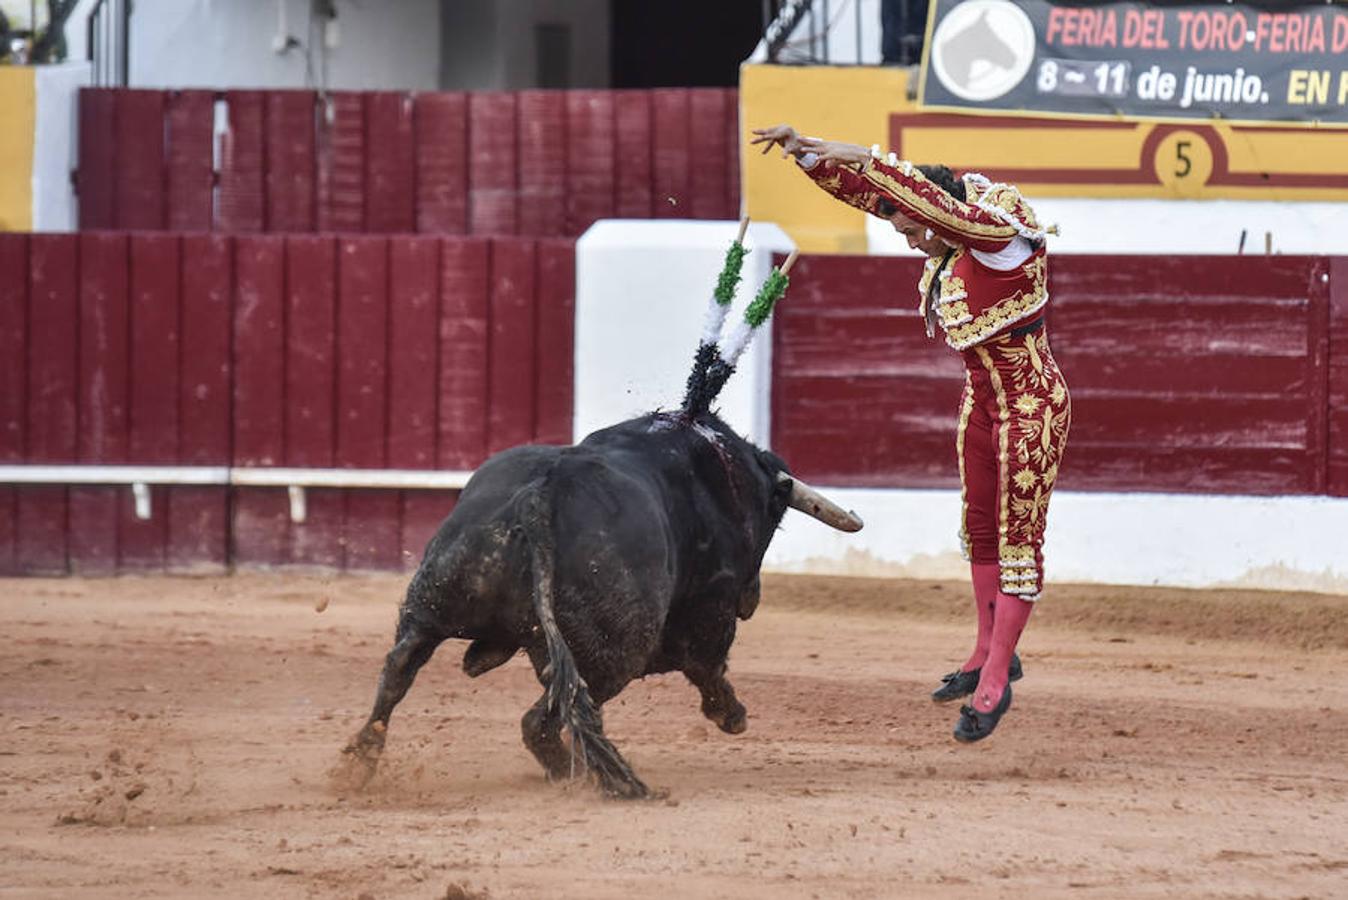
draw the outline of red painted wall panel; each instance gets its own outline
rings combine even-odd
[[[691,177],[694,124],[690,116],[689,93],[681,89],[656,89],[651,92],[652,117],[653,203],[653,215],[657,218],[690,218],[692,206]]]
[[[518,112],[518,179],[519,191],[518,216],[519,234],[538,237],[559,236],[567,233],[567,196],[568,149],[566,105],[564,93],[557,91],[534,90],[520,92],[517,96]]]
[[[358,238],[339,242],[337,378],[338,415],[336,465],[363,468],[380,468],[387,465],[388,368],[388,239]],[[346,491],[345,546],[345,569],[396,568],[400,566],[400,503],[397,491]]]
[[[352,92],[329,93],[319,119],[318,168],[318,227],[320,231],[357,232],[365,229],[366,183],[366,145],[365,103],[364,94]]]
[[[301,232],[314,230],[316,223],[316,95],[311,91],[278,90],[265,92],[265,179],[266,201],[265,228],[273,232]]]
[[[414,99],[415,120],[416,202],[417,231],[429,233],[462,234],[467,231],[467,151],[467,94],[455,92],[418,93]]]
[[[235,238],[235,284],[233,373],[233,463],[242,466],[280,466],[284,457],[284,239],[279,236],[248,236]],[[284,488],[243,488],[236,490],[232,510],[232,560],[242,565],[278,565],[288,560],[289,503]]]
[[[123,229],[162,229],[166,223],[166,175],[164,155],[164,92],[151,90],[119,90],[116,94],[115,134],[118,145],[114,174],[116,204],[114,226]]]
[[[393,468],[434,468],[436,463],[437,413],[437,377],[439,357],[439,240],[429,237],[404,237],[390,240],[389,363],[389,399],[387,443],[388,465]]]
[[[127,325],[129,314],[129,242],[126,235],[113,232],[90,232],[80,235],[80,291],[79,355],[78,454],[80,463],[118,464],[128,462],[130,349]],[[70,487],[70,562],[73,573],[89,575],[111,575],[117,567],[117,494],[130,488],[75,486]]]
[[[0,464],[15,464],[25,461],[27,387],[27,332],[29,267],[27,234],[0,233]],[[0,577],[16,574],[15,546],[17,513],[14,489],[0,484]]]
[[[286,241],[287,323],[285,361],[285,466],[330,468],[334,463],[336,422],[336,310],[337,240],[330,237],[291,236]],[[290,524],[290,562],[302,565],[341,566],[344,501],[340,491],[310,489],[306,490],[306,522]]]
[[[203,90],[170,91],[166,98],[166,225],[172,231],[209,231],[213,228],[214,182],[213,155],[214,93]]]
[[[1328,343],[1328,363],[1326,375],[1327,414],[1327,492],[1333,496],[1348,497],[1348,258],[1336,257],[1330,260],[1330,292],[1327,315]]]
[[[492,243],[490,328],[488,374],[488,453],[494,453],[506,448],[531,441],[534,435],[537,377],[535,283],[535,243],[523,240],[496,240]]]
[[[1074,394],[1074,425],[1060,484],[1073,489],[1314,493],[1324,481],[1325,442],[1319,377],[1326,299],[1321,261],[1306,258],[1242,259],[1148,258],[1144,266],[1130,257],[1058,257],[1051,266],[1053,346]],[[774,372],[774,445],[803,477],[840,484],[954,484],[956,472],[948,445],[952,440],[961,369],[953,354],[936,344],[927,345],[911,307],[918,266],[914,260],[836,257],[806,259],[793,273],[793,286],[777,315]]]
[[[689,142],[689,173],[688,180],[689,204],[681,215],[688,218],[713,220],[734,218],[727,180],[727,131],[724,124],[728,114],[727,109],[733,101],[722,88],[701,88],[688,91],[690,129]]]
[[[468,160],[469,233],[495,235],[513,235],[519,232],[517,203],[519,158],[517,148],[516,94],[502,92],[471,93],[468,98],[469,133],[468,138]]]
[[[26,420],[26,462],[66,464],[77,462],[78,343],[79,339],[78,236],[62,234],[33,234],[29,246],[30,285],[28,317],[28,356]],[[17,487],[16,569],[27,574],[61,574],[68,570],[68,499],[65,487]]]
[[[366,95],[367,136],[367,193],[365,231],[375,233],[408,233],[416,230],[416,180],[413,101],[411,95],[399,92],[372,92]]]
[[[726,152],[727,187],[731,213],[730,218],[737,219],[741,216],[741,154],[747,146],[747,129],[741,128],[739,113],[739,98],[738,91],[734,89],[726,89],[727,98],[725,127],[727,133]]]
[[[79,223],[81,229],[111,228],[115,226],[117,202],[114,192],[117,146],[115,93],[113,89],[85,88],[80,91],[78,106],[79,130],[79,156],[76,184],[79,206]]]
[[[652,95],[651,91],[635,90],[613,91],[615,121],[613,134],[615,150],[615,214],[621,218],[652,218],[655,201],[654,150]],[[658,202],[666,203],[662,196]]]
[[[441,270],[440,279],[438,465],[445,469],[467,469],[475,467],[485,458],[486,446],[489,303],[490,242],[480,238],[444,239],[441,245]]]
[[[420,565],[427,544],[454,506],[458,492],[445,490],[402,491],[401,568],[405,571],[413,571]]]
[[[130,242],[130,351],[135,364],[129,383],[129,453],[136,462],[168,466],[178,462],[179,364],[179,338],[180,238],[174,234],[149,234],[133,236]],[[121,492],[119,534],[118,567],[124,570],[163,570],[166,558],[169,488],[151,487],[151,517],[143,520],[136,517],[130,491]]]
[[[537,347],[536,354],[537,380],[535,388],[537,411],[533,439],[539,443],[572,444],[574,360],[575,274],[575,243],[570,240],[543,240],[537,244]]]
[[[179,384],[179,459],[186,465],[226,465],[231,460],[233,256],[233,240],[222,235],[190,234],[182,237],[182,292],[180,305],[182,348]],[[168,535],[165,565],[174,572],[219,572],[227,566],[229,550],[229,493],[226,487],[185,487],[174,487],[168,494]]]
[[[574,235],[582,233],[596,220],[613,216],[615,209],[616,152],[614,94],[610,91],[588,90],[565,91],[565,151],[567,185],[565,234]]]
[[[228,130],[221,135],[219,186],[216,214],[216,229],[229,232],[258,232],[266,229],[265,176],[266,169],[265,146],[265,95],[259,91],[229,91],[226,95],[228,115]]]

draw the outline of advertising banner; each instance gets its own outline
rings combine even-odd
[[[1039,0],[932,0],[922,74],[921,103],[924,107],[1089,117],[1186,119],[1348,125],[1348,6],[1302,3],[1064,3]]]

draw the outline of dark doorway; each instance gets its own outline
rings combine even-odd
[[[738,86],[740,63],[749,56],[761,37],[762,9],[761,0],[612,0],[612,87],[617,88]]]

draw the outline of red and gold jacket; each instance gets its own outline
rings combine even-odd
[[[968,202],[962,202],[926,178],[916,167],[891,155],[887,161],[879,159],[878,148],[873,148],[870,163],[860,167],[823,162],[805,166],[805,171],[821,188],[847,203],[879,217],[878,200],[889,200],[906,216],[928,228],[956,249],[945,261],[929,259],[919,284],[920,308],[925,317],[928,298],[935,297],[937,317],[951,347],[962,350],[980,343],[1020,323],[1030,322],[1048,302],[1045,232],[1017,188],[972,174],[963,176]],[[1008,270],[994,268],[977,259],[975,254],[995,254],[1008,248],[1018,237],[1027,240],[1032,251],[1020,264]],[[938,290],[933,294],[930,283],[937,278]]]

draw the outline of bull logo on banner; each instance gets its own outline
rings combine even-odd
[[[974,102],[988,101],[1001,97],[1015,88],[1029,71],[1036,52],[1035,28],[1026,13],[1007,0],[967,0],[951,10],[937,25],[931,44],[930,69],[946,89],[959,98]]]

